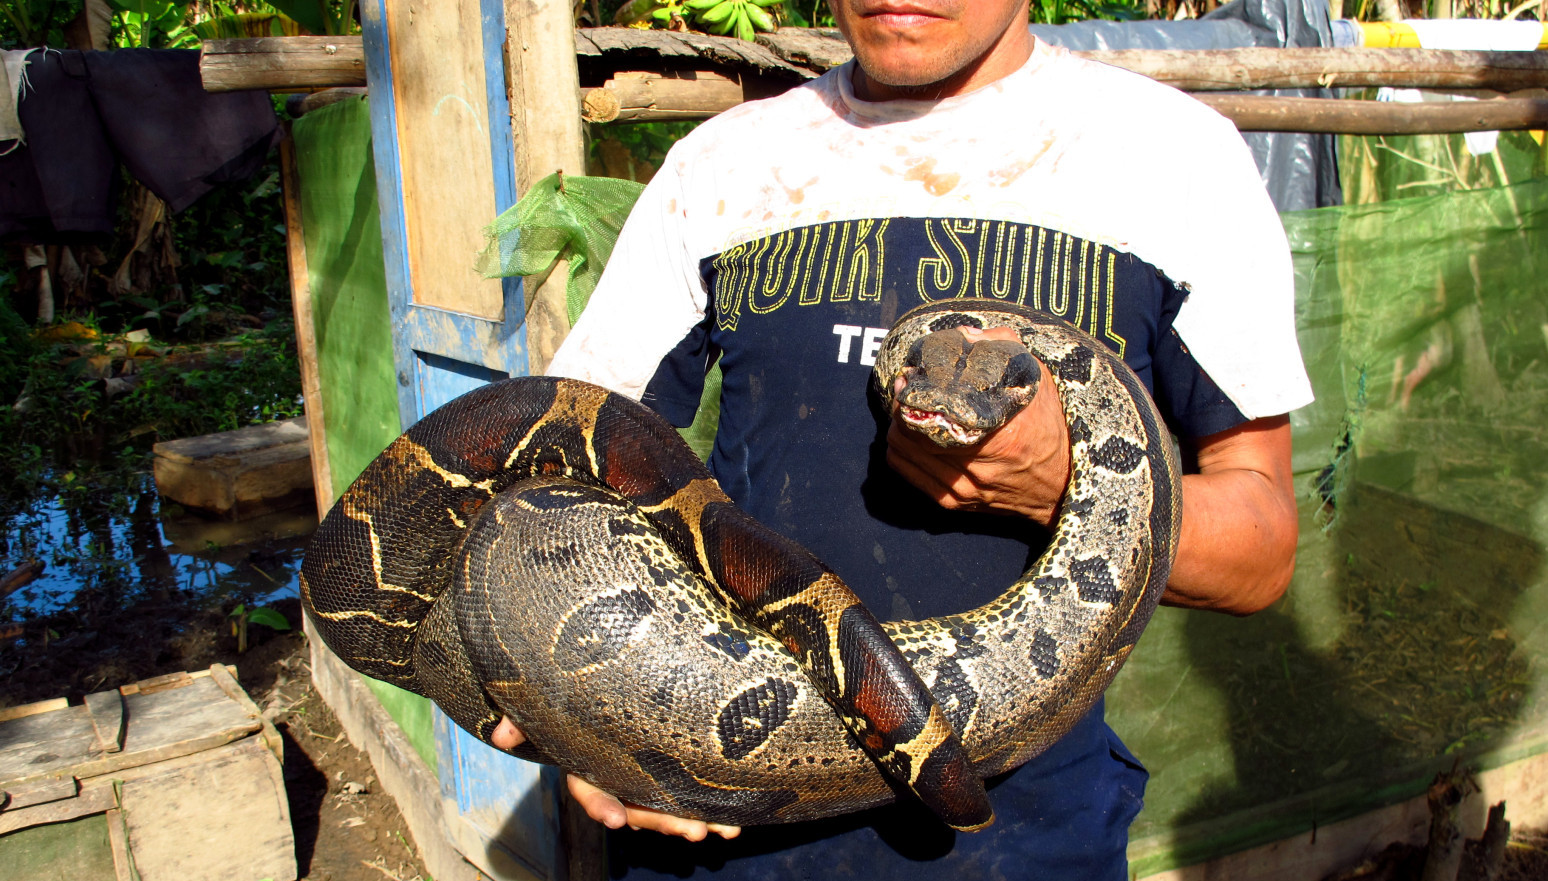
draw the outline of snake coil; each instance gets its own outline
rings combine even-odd
[[[816,557],[737,510],[672,428],[640,404],[578,381],[541,377],[506,380],[472,391],[428,415],[386,449],[340,498],[318,529],[302,566],[302,601],[327,645],[356,670],[434,699],[454,721],[486,741],[502,715],[509,714],[529,736],[517,755],[562,766],[626,801],[688,817],[738,825],[789,822],[860,810],[913,791],[954,828],[977,830],[993,820],[981,780],[1027,761],[1061,737],[1099,697],[1132,649],[1160,597],[1175,551],[1180,515],[1177,452],[1142,384],[1116,355],[1058,318],[996,301],[952,300],[921,306],[902,317],[882,344],[874,374],[887,403],[900,372],[924,389],[939,332],[958,327],[1011,327],[1054,379],[1070,430],[1072,474],[1047,551],[994,601],[974,610],[922,621],[880,624]]]

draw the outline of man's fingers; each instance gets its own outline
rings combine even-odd
[[[628,813],[623,804],[615,798],[575,775],[568,775],[568,785],[571,795],[587,814],[594,820],[612,829],[622,828],[628,821]]]
[[[626,825],[634,829],[651,831],[683,838],[690,841],[702,841],[711,832],[729,840],[740,834],[740,827],[721,824],[708,824],[703,821],[677,817],[654,810],[625,804],[581,778],[570,775],[567,780],[571,794],[591,818],[614,830]]]
[[[524,743],[526,739],[523,733],[509,717],[503,717],[496,729],[490,734],[490,743],[499,749],[510,750]]]

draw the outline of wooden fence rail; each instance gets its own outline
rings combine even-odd
[[[1140,73],[1193,93],[1247,131],[1287,131],[1368,134],[1430,133],[1501,129],[1548,128],[1548,52],[1497,52],[1408,49],[1247,48],[1218,50],[1109,50],[1077,54]],[[848,59],[847,46],[832,32],[789,29],[761,37],[758,44],[707,35],[611,28],[576,31],[577,54],[614,70],[602,86],[583,90],[585,119],[594,123],[706,118],[746,100],[781,91]],[[365,84],[363,51],[359,37],[295,37],[205,41],[201,65],[206,90],[262,89],[300,91]],[[1366,101],[1264,97],[1220,93],[1256,89],[1375,86],[1513,92],[1514,96],[1464,103],[1382,104]]]

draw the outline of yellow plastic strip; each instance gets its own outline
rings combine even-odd
[[[1416,33],[1412,27],[1402,22],[1357,22],[1363,34],[1363,43],[1366,48],[1423,48]],[[1548,27],[1545,27],[1543,36],[1538,45],[1538,49],[1548,49]]]

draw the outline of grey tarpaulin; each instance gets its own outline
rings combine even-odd
[[[1129,49],[1215,49],[1253,47],[1312,47],[1333,45],[1328,8],[1324,0],[1235,0],[1197,21],[1089,21],[1057,26],[1032,25],[1031,30],[1039,39],[1074,50]],[[1285,133],[1246,133],[1242,135],[1252,151],[1274,204],[1281,212],[1342,204],[1333,135]],[[1330,89],[1289,89],[1251,93],[1295,97],[1333,97]],[[1177,157],[1178,161],[1201,161],[1204,157]]]

